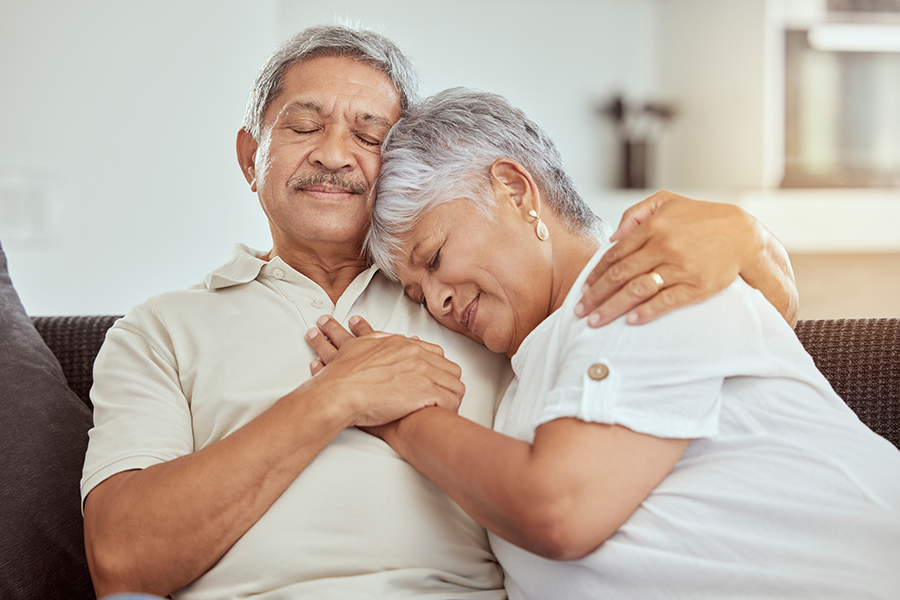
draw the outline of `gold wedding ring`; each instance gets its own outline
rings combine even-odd
[[[656,271],[652,271],[647,274],[654,280],[659,290],[663,288],[665,284],[663,279]]]

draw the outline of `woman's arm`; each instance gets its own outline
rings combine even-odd
[[[701,301],[724,289],[739,275],[749,284],[760,291],[793,328],[796,323],[799,299],[788,254],[779,241],[757,220],[737,206],[697,201],[668,192],[659,192],[626,211],[618,228],[610,240],[619,242],[608,251],[587,279],[587,289],[576,312],[579,317],[588,316],[590,326],[599,327],[628,312],[628,322],[636,324],[646,323],[677,308]],[[662,290],[648,274],[656,271],[665,282]]]
[[[567,560],[586,556],[617,530],[674,466],[689,443],[688,439],[664,439],[634,432],[626,427],[585,422],[574,418],[555,419],[538,427],[532,445],[480,426],[445,409],[424,408],[392,423],[363,429],[385,440],[406,460],[445,491],[479,524],[514,544],[547,558]],[[339,357],[342,345],[356,337],[382,336],[359,317],[350,318],[352,334],[331,318],[318,325],[324,334],[307,338],[322,360],[313,365],[314,375],[327,374],[327,366]]]
[[[589,423],[572,418],[558,419],[539,426],[532,445],[479,426],[443,409],[427,408],[372,432],[385,440],[406,460],[440,487],[482,526],[510,542],[546,558],[568,560],[580,558],[592,552],[622,525],[669,472],[682,455],[690,440],[664,439],[638,433],[621,426]]]

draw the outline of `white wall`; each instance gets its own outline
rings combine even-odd
[[[659,178],[661,186],[675,189],[724,189],[761,187],[764,183],[765,83],[766,0],[671,0],[660,3],[661,17],[660,65],[662,94],[676,105],[679,114],[660,141]]]
[[[180,0],[78,0],[39,0],[28,2],[0,1],[0,178],[33,178],[60,182],[58,198],[62,216],[57,227],[36,238],[14,236],[8,223],[2,241],[16,288],[30,314],[118,314],[153,293],[192,284],[224,260],[236,240],[264,249],[270,242],[262,213],[239,172],[233,150],[249,86],[261,63],[281,40],[302,27],[344,16],[381,29],[409,53],[421,72],[426,93],[460,84],[504,93],[554,136],[573,175],[587,193],[607,185],[613,173],[610,130],[592,111],[594,102],[618,90],[640,97],[655,90],[657,0],[557,0],[553,2],[501,0],[420,1]]]
[[[34,173],[59,180],[62,217],[58,227],[37,239],[2,237],[15,286],[30,314],[118,314],[153,293],[193,283],[219,264],[237,239],[265,245],[268,233],[255,198],[249,191],[237,167],[233,146],[251,80],[276,39],[272,3],[242,0],[208,2],[154,1],[42,0],[29,3],[3,0],[0,11],[0,172],[7,177],[30,177]]]
[[[283,37],[312,24],[348,17],[380,30],[394,41],[412,58],[423,80],[423,93],[430,94],[452,86],[465,86],[501,93],[549,133],[560,149],[569,171],[584,192],[612,186],[615,171],[612,129],[594,110],[595,104],[618,90],[642,99],[653,94],[656,84],[658,2],[654,0],[459,0],[452,2],[433,0],[402,0],[317,2],[310,0],[280,0],[280,32]]]

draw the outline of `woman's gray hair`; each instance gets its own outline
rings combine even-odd
[[[385,74],[392,82],[400,97],[402,115],[419,100],[419,80],[413,65],[392,41],[377,33],[347,25],[321,25],[305,29],[287,40],[270,56],[258,75],[251,89],[242,126],[257,142],[261,139],[265,112],[274,99],[281,93],[285,74],[294,65],[303,60],[320,57],[349,57],[369,65]]]
[[[442,203],[464,198],[472,201],[487,215],[493,202],[491,166],[499,158],[510,158],[524,166],[533,177],[542,195],[542,200],[565,226],[575,233],[603,237],[605,225],[590,209],[580,196],[573,181],[565,170],[560,153],[548,135],[522,112],[500,95],[463,88],[452,88],[432,96],[394,126],[384,141],[382,148],[382,166],[376,185],[376,196],[371,227],[365,244],[369,255],[390,278],[397,279],[395,264],[400,258],[400,244],[425,213]]]

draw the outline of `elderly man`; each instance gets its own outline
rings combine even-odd
[[[237,142],[238,161],[269,220],[273,245],[265,254],[237,245],[229,261],[192,288],[158,295],[135,307],[111,329],[95,365],[94,420],[82,483],[86,548],[97,595],[129,591],[184,598],[275,597],[343,598],[372,597],[503,598],[502,576],[482,530],[449,499],[377,439],[354,427],[386,423],[424,406],[440,405],[488,426],[509,376],[506,360],[441,327],[368,264],[361,252],[371,209],[369,192],[380,166],[379,145],[391,126],[417,98],[415,72],[391,42],[369,32],[329,26],[305,30],[287,42],[270,58],[257,79]],[[636,323],[713,293],[739,271],[792,318],[796,300],[784,252],[758,224],[737,209],[662,196],[640,205],[627,217],[632,225],[646,221],[620,242],[618,254],[598,269],[594,289],[584,298],[583,314],[605,301],[592,318],[598,325],[650,298],[632,313]],[[376,328],[408,335],[361,339],[315,378],[307,373],[314,356],[304,337],[324,314],[346,323],[352,314],[363,314]],[[696,268],[707,253],[719,256],[715,264]],[[725,227],[731,238],[708,235]]]

